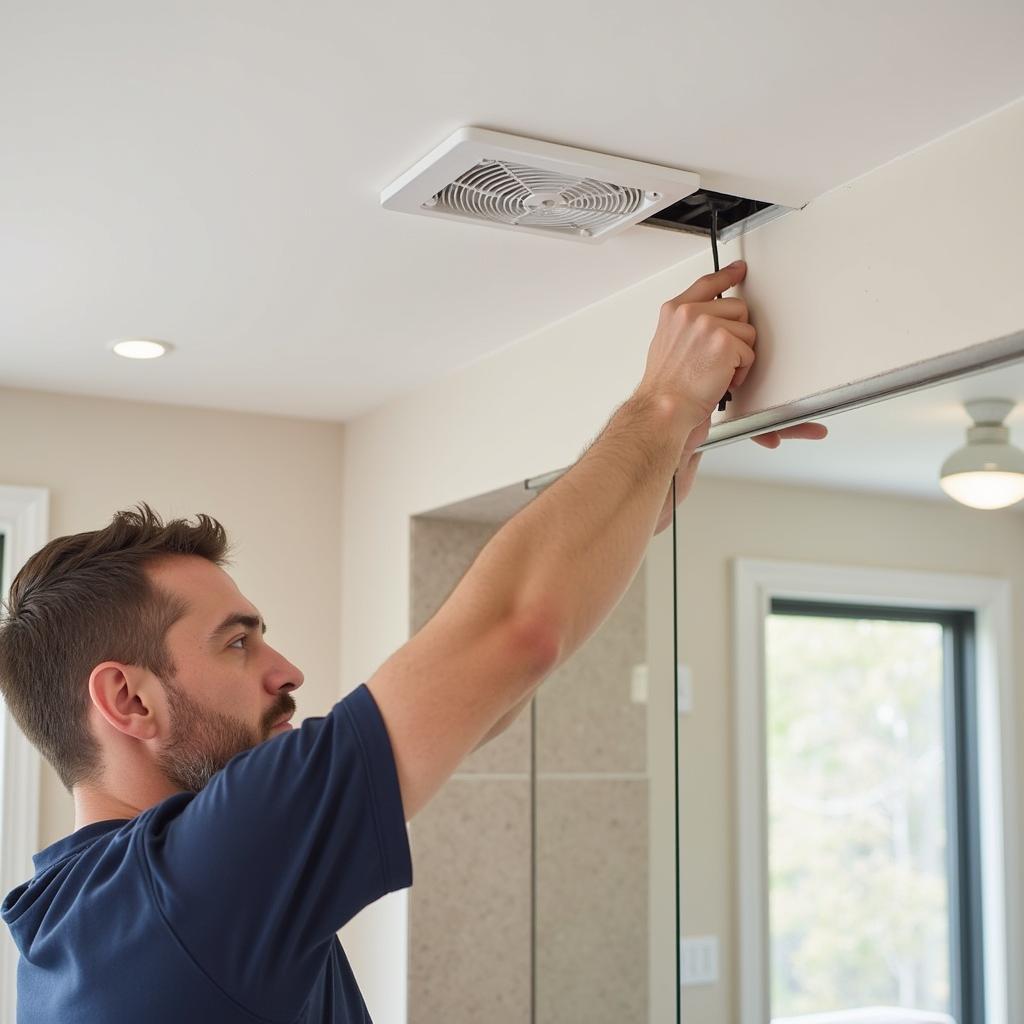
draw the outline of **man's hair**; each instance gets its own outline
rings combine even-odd
[[[223,526],[209,516],[199,514],[197,526],[181,518],[164,524],[146,503],[140,503],[135,509],[118,511],[105,529],[61,537],[50,542],[29,559],[13,581],[0,624],[0,692],[20,729],[50,762],[68,791],[80,783],[98,781],[103,769],[101,747],[90,732],[88,680],[94,667],[107,659],[141,667],[165,680],[176,673],[165,644],[165,633],[186,611],[185,602],[153,584],[143,567],[172,555],[197,555],[221,566],[227,562],[228,543]]]

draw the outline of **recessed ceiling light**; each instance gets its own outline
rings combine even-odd
[[[153,359],[165,355],[173,347],[165,342],[147,339],[127,339],[111,343],[111,348],[117,355],[131,359]]]

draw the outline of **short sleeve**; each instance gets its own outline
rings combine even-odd
[[[157,805],[140,824],[141,850],[157,902],[170,928],[199,966],[232,997],[269,1019],[286,1019],[298,1012],[338,930],[359,911],[385,894],[412,885],[411,857],[394,758],[385,724],[365,683],[335,705],[326,716],[306,719],[301,725],[233,758],[198,795],[179,794]]]

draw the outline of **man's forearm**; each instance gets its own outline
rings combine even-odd
[[[533,691],[521,700],[494,725],[475,747],[474,751],[485,745],[506,731],[519,716],[534,697]]]
[[[597,629],[621,598],[642,562],[690,429],[696,425],[696,417],[665,403],[636,393],[614,415],[584,456],[565,474],[512,519],[488,543],[464,578],[466,594],[487,595],[521,620],[550,626],[559,645],[558,662],[566,660]]]

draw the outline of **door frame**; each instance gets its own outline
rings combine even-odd
[[[41,757],[8,713],[4,702],[0,699],[0,898],[34,874],[32,856],[38,849]],[[0,581],[0,594],[6,602],[12,580],[30,556],[47,542],[49,526],[49,490],[44,488],[0,486],[0,531],[4,536],[4,555]],[[16,1024],[16,987],[18,952],[7,929],[2,927],[0,941],[0,1024]]]

